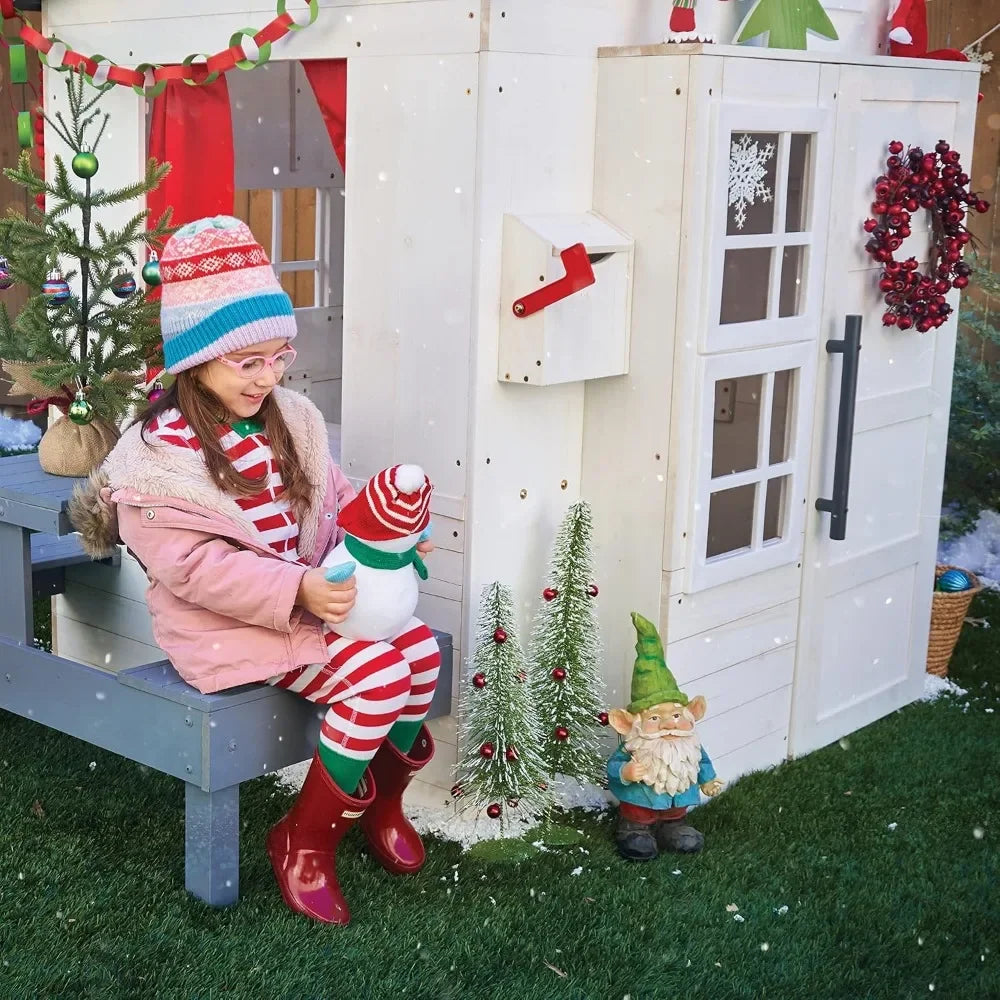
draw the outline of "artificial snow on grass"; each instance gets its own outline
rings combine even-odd
[[[971,571],[977,575],[984,586],[993,589],[1000,589],[1000,514],[991,510],[985,510],[980,513],[975,529],[960,538],[940,543],[938,557],[938,563],[957,566]]]
[[[463,808],[463,802],[441,789],[439,804],[406,804],[406,814],[421,835],[430,835],[460,845],[464,851],[478,843],[499,838],[512,839],[520,838],[539,825],[540,818],[529,813],[510,810],[503,828],[498,820],[488,817],[483,809]],[[615,801],[607,791],[592,785],[560,775],[553,784],[554,804],[561,809],[579,809],[591,812],[598,812],[608,809]],[[310,762],[304,762],[276,771],[280,785],[296,793],[303,784]]]
[[[41,437],[41,430],[31,421],[14,419],[0,414],[0,451],[12,453],[23,452],[29,452],[35,450]]]
[[[948,694],[957,697],[967,695],[967,691],[946,677],[939,677],[929,673],[925,675],[924,688],[924,693],[919,700],[924,701],[935,701],[943,695]]]

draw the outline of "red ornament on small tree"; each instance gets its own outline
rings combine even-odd
[[[499,803],[493,803],[488,806],[486,811],[488,816],[493,819],[499,819],[502,813],[502,809]]]
[[[497,628],[494,632],[493,636],[494,640],[497,644],[502,644],[507,641],[508,633],[502,628]]]
[[[477,672],[472,678],[473,684],[476,688],[481,689],[485,687],[487,682],[485,674],[481,672]]]
[[[565,680],[567,673],[565,669],[561,667],[557,667],[552,670],[551,675],[554,680],[558,682],[561,682]]]
[[[487,742],[481,745],[479,750],[480,756],[486,759],[492,759],[495,752],[494,744]]]
[[[564,741],[568,739],[569,731],[565,726],[557,726],[554,731],[554,735],[558,741]]]

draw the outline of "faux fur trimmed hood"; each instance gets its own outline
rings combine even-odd
[[[164,444],[149,444],[143,439],[139,422],[129,427],[101,466],[90,475],[88,482],[77,487],[69,504],[69,518],[80,535],[84,549],[94,560],[111,556],[119,542],[117,504],[173,506],[192,513],[207,512],[224,518],[233,525],[233,536],[254,538],[255,531],[234,499],[219,489],[209,477],[200,453]],[[306,397],[278,385],[272,393],[294,439],[307,480],[313,488],[307,508],[297,511],[299,523],[299,553],[307,558],[313,553],[317,537],[319,513],[329,482],[331,462],[326,425],[320,411]]]

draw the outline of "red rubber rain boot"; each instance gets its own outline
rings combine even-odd
[[[357,790],[357,798],[345,794],[331,778],[317,752],[314,756],[308,774],[298,797],[286,816],[273,827],[267,836],[267,849],[283,899],[290,909],[319,922],[346,925],[350,919],[349,909],[340,889],[336,872],[336,849],[346,832],[353,826],[375,799],[375,785],[368,770],[362,777]]]
[[[386,870],[395,874],[414,874],[421,868],[425,859],[425,851],[420,837],[402,811],[402,796],[414,774],[425,766],[434,755],[434,740],[425,724],[420,730],[408,755],[404,754],[387,738],[369,765],[378,791],[374,803],[362,817],[361,826],[375,857]]]

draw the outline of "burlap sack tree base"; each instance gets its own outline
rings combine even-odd
[[[12,361],[4,359],[0,363],[12,381],[11,396],[29,396],[43,399],[57,394],[59,390],[44,384],[35,377],[35,370],[41,365],[49,363],[45,362]]]
[[[43,435],[38,448],[39,459],[42,470],[49,474],[67,477],[84,477],[101,464],[119,438],[119,433],[113,425],[97,416],[87,425],[78,425],[62,415]],[[45,400],[60,394],[60,390],[46,385],[38,380],[35,374],[36,368],[49,362],[14,361],[3,359],[1,363],[13,382],[12,395],[29,395],[35,399]],[[116,370],[107,375],[104,380],[134,386],[142,381],[141,377],[122,373]]]
[[[62,415],[43,435],[39,444],[38,453],[42,470],[53,475],[68,477],[85,477],[104,460],[119,438],[119,433],[113,426],[97,416],[89,424],[79,425]]]

